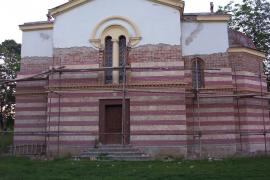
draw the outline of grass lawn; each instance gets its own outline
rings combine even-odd
[[[185,161],[163,162],[158,161],[144,162],[105,162],[77,161],[62,159],[51,161],[36,161],[23,158],[0,157],[0,179],[3,180],[49,180],[47,179],[56,180],[64,180],[68,179],[73,180],[79,179],[104,180],[109,180],[113,179],[118,180],[142,180],[146,179],[153,180],[179,180],[184,179],[193,180],[242,180],[270,180],[270,157],[242,158],[232,159],[228,159],[221,161],[215,161],[211,162],[205,161]]]

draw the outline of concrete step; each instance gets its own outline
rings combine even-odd
[[[95,148],[91,149],[93,148],[89,149],[83,152],[84,153],[91,152],[106,153],[116,152],[120,153],[123,152],[136,153],[140,153],[140,151],[136,149],[122,149],[118,148],[118,149],[113,148],[111,149],[93,149]]]
[[[102,152],[93,152],[89,151],[91,152],[84,152],[80,154],[83,155],[92,155],[90,156],[99,155],[103,155],[101,154],[106,155],[113,155],[117,156],[128,155],[132,156],[136,155],[139,156],[137,155],[142,155],[142,153],[138,152],[133,153],[135,152],[110,152],[106,153]]]
[[[125,146],[119,145],[103,145],[97,148],[90,148],[87,150],[82,152],[79,156],[75,157],[76,158],[84,158],[102,160],[111,160],[116,161],[114,160],[125,161],[147,161],[152,159],[147,155],[143,153],[138,149],[134,148],[130,145]]]
[[[115,161],[148,161],[153,160],[149,157],[143,157],[139,156],[141,157],[110,157],[110,160]]]

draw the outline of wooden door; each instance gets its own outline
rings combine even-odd
[[[123,122],[122,118],[123,108],[122,104],[122,100],[118,99],[113,99],[115,100],[100,100],[100,107],[99,116],[100,120],[99,127],[99,141],[103,144],[129,144],[130,140],[130,104],[129,100],[126,100],[125,107],[125,118]],[[125,137],[123,140],[123,132]]]
[[[120,105],[106,105],[105,108],[105,134],[106,132],[105,139],[105,144],[121,144],[122,140],[122,106]]]

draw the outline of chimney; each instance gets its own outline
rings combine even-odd
[[[210,2],[210,12],[213,13],[214,13],[214,3],[212,2]]]

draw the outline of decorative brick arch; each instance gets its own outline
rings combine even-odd
[[[121,34],[125,36],[128,40],[128,44],[131,48],[135,46],[140,42],[141,38],[141,34],[138,28],[132,21],[125,17],[119,16],[113,16],[107,18],[103,20],[99,23],[97,25],[94,29],[91,36],[90,41],[94,47],[101,49],[104,47],[104,35],[108,34],[109,31],[112,34]]]

